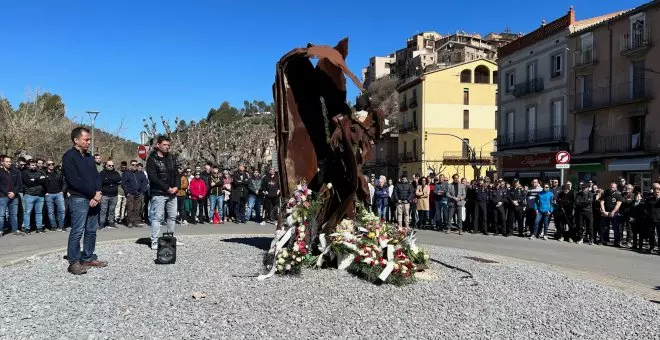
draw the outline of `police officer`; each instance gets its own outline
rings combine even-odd
[[[506,185],[503,180],[500,180],[498,185],[491,190],[490,198],[492,203],[494,216],[494,232],[496,236],[499,232],[504,236],[508,237],[510,232],[509,228],[505,228],[506,222],[506,214],[505,207],[508,200],[508,193],[506,187]]]
[[[487,207],[489,199],[490,193],[486,183],[484,183],[484,180],[481,176],[478,180],[475,190],[474,220],[474,226],[473,233],[477,233],[481,229],[484,235],[487,235],[488,215]]]
[[[523,214],[525,203],[525,192],[524,188],[520,184],[517,178],[513,180],[513,185],[508,191],[508,205],[507,224],[508,234],[513,232],[514,226],[515,222],[520,238],[524,236]]]

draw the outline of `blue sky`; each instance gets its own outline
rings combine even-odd
[[[407,37],[419,32],[430,30],[446,33],[458,30],[485,34],[510,27],[514,32],[528,32],[538,27],[543,19],[550,21],[565,14],[573,4],[578,20],[640,5],[645,1],[562,0],[548,1],[513,0],[501,2],[475,0],[426,2],[424,7],[405,1],[344,1],[312,2],[302,1],[124,0],[102,1],[2,0],[0,30],[4,47],[0,57],[0,95],[9,99],[15,107],[25,98],[26,89],[39,89],[61,95],[67,107],[67,115],[88,121],[85,110],[100,110],[97,126],[113,132],[123,118],[126,127],[121,134],[128,139],[138,140],[143,118],[149,115],[198,120],[204,118],[211,107],[217,107],[224,99],[241,108],[244,99],[272,101],[271,85],[274,79],[275,63],[283,54],[296,47],[303,47],[307,42],[332,45],[345,36],[349,37],[348,67],[359,77],[370,56],[387,54],[403,47]],[[358,92],[352,85],[349,94],[352,99]]]

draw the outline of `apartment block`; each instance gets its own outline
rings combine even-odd
[[[573,57],[568,46],[569,35],[578,29],[600,22],[617,15],[616,13],[580,21],[575,21],[575,12],[572,6],[565,15],[549,23],[543,21],[539,28],[501,47],[498,52],[498,68],[500,72],[498,97],[497,124],[498,128],[497,141],[497,151],[492,154],[497,157],[500,168],[498,176],[506,179],[519,178],[524,184],[534,178],[545,180],[561,176],[555,166],[554,157],[557,151],[569,149],[570,143],[567,132],[569,101],[567,86],[569,76],[569,57]]]
[[[569,105],[568,134],[572,143],[572,162],[570,174],[574,180],[594,180],[602,186],[620,177],[626,178],[628,182],[645,189],[649,188],[651,181],[659,175],[657,166],[660,149],[660,107],[658,87],[660,80],[660,49],[657,45],[658,27],[660,23],[660,1],[653,1],[637,8],[619,13],[611,18],[577,30],[568,36],[568,47],[573,58],[568,78]]]
[[[497,65],[492,60],[480,59],[473,61],[462,63],[427,72],[404,83],[398,88],[401,114],[399,125],[398,147],[399,153],[399,175],[404,174],[411,175],[416,173],[427,175],[432,172],[449,175],[456,173],[463,177],[470,179],[496,169],[493,159],[490,155],[493,150],[496,133],[495,126]]]

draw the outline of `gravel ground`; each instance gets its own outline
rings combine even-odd
[[[468,252],[434,247],[430,248],[432,258],[471,272],[474,279],[466,278],[466,273],[431,262],[431,272],[437,279],[403,287],[375,286],[339,270],[306,270],[300,278],[274,277],[261,283],[251,276],[261,273],[262,248],[268,246],[269,238],[214,237],[180,238],[187,244],[180,248],[176,265],[154,265],[155,252],[140,244],[106,244],[97,248],[99,256],[110,261],[109,268],[91,269],[87,275],[77,277],[67,273],[63,252],[36,259],[30,263],[0,269],[4,294],[0,298],[0,339],[134,339],[138,338],[207,339],[227,338],[246,339],[287,338],[291,339],[346,338],[520,339],[660,339],[660,306],[633,296],[530,265],[514,263],[486,264],[467,259]],[[194,292],[205,292],[206,298],[192,298]]]

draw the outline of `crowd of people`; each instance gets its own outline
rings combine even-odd
[[[278,175],[272,167],[264,177],[257,168],[249,174],[242,164],[232,173],[210,163],[192,168],[188,165],[179,164],[169,153],[169,139],[162,136],[157,139],[156,146],[144,165],[136,160],[121,162],[118,170],[112,158],[105,161],[97,154],[92,156],[89,152],[89,132],[84,128],[77,128],[72,133],[73,148],[64,155],[59,165],[52,160],[35,159],[30,157],[18,157],[14,162],[10,156],[0,155],[0,236],[9,234],[19,236],[43,233],[49,231],[65,232],[71,229],[69,244],[70,252],[70,272],[81,274],[91,267],[105,265],[104,261],[98,261],[93,253],[97,229],[115,229],[120,223],[129,228],[151,226],[151,249],[156,249],[161,223],[165,221],[169,232],[173,232],[175,224],[220,223],[229,220],[238,223],[246,223],[249,219],[262,224],[278,220],[280,193]],[[84,254],[76,256],[80,249],[79,241],[84,233]]]
[[[193,167],[179,164],[169,153],[169,138],[159,136],[145,166],[136,160],[121,163],[118,171],[112,158],[104,162],[100,156],[89,154],[90,134],[86,128],[80,127],[71,132],[73,147],[65,153],[59,165],[53,161],[20,157],[14,163],[10,156],[0,155],[0,235],[10,234],[19,236],[50,231],[65,231],[70,227],[67,256],[71,274],[85,274],[89,268],[106,266],[107,262],[98,260],[94,253],[97,229],[112,229],[123,223],[127,228],[144,227],[146,222],[151,226],[151,248],[156,250],[162,222],[172,234],[176,224],[219,223],[230,220],[236,223],[245,223],[249,220],[262,224],[278,220],[281,195],[278,176],[274,167],[263,177],[257,168],[250,172],[241,164],[233,173],[210,163]],[[500,179],[494,183],[484,177],[470,182],[456,174],[450,180],[443,175],[425,177],[414,175],[411,182],[404,174],[396,183],[384,177],[366,176],[370,192],[369,208],[382,219],[407,227],[426,228],[449,233],[454,227],[461,235],[464,229],[470,233],[501,234],[507,237],[515,234],[532,239],[548,239],[550,219],[555,225],[554,239],[570,242],[609,245],[613,229],[613,246],[634,248],[640,251],[656,252],[660,233],[660,180],[653,183],[651,190],[645,192],[621,180],[602,189],[592,182],[580,182],[575,189],[569,181],[560,186],[557,179],[542,183],[537,179],[532,180],[530,186],[523,186],[516,178],[510,183]]]
[[[445,176],[431,174],[428,178],[414,175],[411,182],[404,174],[395,184],[384,176],[377,178],[373,175],[366,177],[372,197],[370,208],[383,220],[395,222],[400,226],[432,229],[449,233],[454,227],[460,235],[464,230],[471,233],[500,234],[507,237],[516,233],[521,237],[548,240],[550,220],[554,221],[555,231],[552,237],[560,241],[630,247],[643,251],[656,252],[660,233],[660,179],[653,183],[651,190],[645,192],[621,179],[602,188],[592,181],[580,182],[575,188],[570,181],[560,186],[558,179],[552,179],[544,183],[534,178],[528,186],[523,186],[517,178],[510,183],[501,179],[491,182],[488,177],[469,182],[455,173],[450,180]]]

